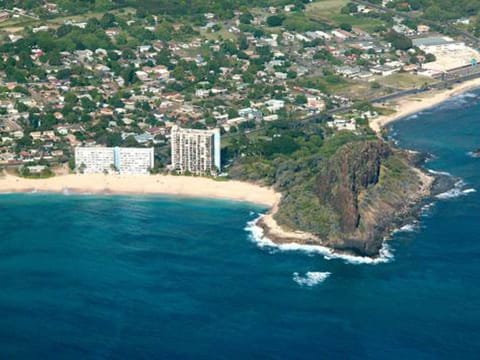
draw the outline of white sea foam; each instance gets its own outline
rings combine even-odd
[[[460,98],[476,98],[478,97],[477,94],[469,92],[468,92],[461,94],[456,97]]]
[[[308,254],[318,254],[323,256],[326,260],[339,259],[351,264],[369,264],[373,265],[391,262],[394,258],[393,254],[387,243],[385,241],[379,251],[379,256],[374,258],[365,256],[358,256],[342,253],[338,253],[327,247],[319,245],[309,245],[293,243],[276,244],[263,234],[264,232],[262,228],[256,225],[257,221],[264,215],[259,215],[261,216],[247,223],[245,229],[249,234],[249,238],[261,248],[269,250],[288,251],[295,251],[304,252]]]
[[[394,230],[393,233],[404,232],[414,232],[418,230],[418,225],[417,223],[413,223],[411,224],[407,224],[403,226],[398,229]]]
[[[311,287],[321,283],[325,281],[331,274],[330,272],[306,272],[304,276],[301,276],[298,272],[294,272],[293,275],[293,280],[298,284],[301,286],[306,286]]]
[[[465,189],[466,183],[462,180],[458,180],[455,184],[453,188],[443,193],[436,195],[436,198],[439,199],[443,200],[455,198],[462,196],[468,195],[468,194],[476,192],[476,190],[472,188],[469,188]]]
[[[430,215],[431,211],[431,210],[435,204],[435,202],[431,202],[422,206],[421,210],[421,214],[422,216],[426,216]]]
[[[438,157],[436,155],[429,153],[428,153],[426,157],[425,162],[426,163],[432,162],[432,161],[437,159]]]
[[[442,175],[452,177],[452,174],[451,174],[447,172],[441,171],[437,171],[430,169],[428,169],[428,172],[435,175]]]
[[[472,152],[468,152],[467,155],[473,158],[477,158],[476,159],[480,158],[480,154]]]
[[[471,93],[467,92],[456,96],[441,104],[437,107],[437,111],[439,109],[456,109],[460,107],[464,107],[466,105],[472,105],[472,99],[477,99],[478,97],[475,93]]]

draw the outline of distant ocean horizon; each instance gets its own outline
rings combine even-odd
[[[387,246],[387,256],[374,264],[354,258],[334,258],[317,249],[294,247],[277,247],[260,240],[252,221],[267,210],[253,204],[220,200],[180,198],[169,196],[144,196],[49,194],[4,194],[0,195],[0,354],[2,358],[26,359],[49,358],[87,359],[150,358],[177,359],[320,359],[469,359],[478,357],[480,350],[480,241],[480,160],[468,154],[480,146],[480,91],[472,91],[391,125],[390,134],[400,147],[426,152],[432,155],[425,167],[433,171],[445,172],[456,178],[456,188],[435,198],[425,207],[419,220],[399,229]]]

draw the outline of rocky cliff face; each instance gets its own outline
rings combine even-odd
[[[293,229],[298,229],[315,234],[317,239],[321,239],[321,244],[339,250],[365,256],[374,256],[378,254],[385,236],[394,228],[403,224],[409,216],[415,213],[416,207],[421,199],[428,195],[432,180],[412,165],[412,160],[408,153],[391,148],[386,142],[373,140],[353,142],[343,146],[331,157],[320,164],[314,180],[309,201],[304,200],[305,196],[304,192],[292,191],[284,195],[284,199],[275,218],[281,224]]]
[[[363,255],[376,255],[381,247],[383,239],[387,232],[400,224],[404,218],[413,211],[414,204],[424,196],[428,186],[425,182],[420,171],[412,167],[406,154],[394,151],[388,144],[380,141],[368,141],[348,144],[340,149],[325,165],[320,171],[316,181],[316,191],[321,203],[325,206],[331,207],[338,216],[338,228],[330,232],[325,240],[326,244],[337,249],[348,251]]]
[[[346,233],[352,233],[359,227],[361,218],[359,206],[360,201],[359,196],[361,192],[378,183],[380,175],[381,165],[383,161],[391,155],[391,151],[386,144],[374,142],[366,142],[342,148],[327,164],[321,171],[317,179],[317,194],[322,203],[329,204],[336,212],[339,216],[339,223],[341,232]]]

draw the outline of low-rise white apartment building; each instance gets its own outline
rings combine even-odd
[[[183,129],[177,126],[173,126],[171,132],[171,154],[172,158],[171,169],[183,173],[190,173],[200,175],[217,174],[220,170],[221,166],[220,149],[220,129],[209,130]]]
[[[132,148],[110,147],[77,147],[75,150],[75,168],[77,172],[86,173],[99,173],[118,172],[121,174],[148,174],[150,170],[154,167],[154,148]]]

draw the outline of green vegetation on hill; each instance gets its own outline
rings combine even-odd
[[[283,195],[279,211],[274,215],[277,222],[287,228],[310,232],[320,237],[324,243],[336,248],[364,255],[377,255],[385,234],[396,221],[401,221],[401,214],[406,214],[411,208],[411,203],[418,200],[419,179],[405,154],[392,148],[372,134],[368,128],[359,127],[358,132],[342,131],[332,132],[320,118],[318,121],[300,122],[292,120],[283,120],[267,124],[263,131],[248,135],[242,134],[232,138],[224,150],[224,156],[230,161],[229,174],[233,178],[272,186]]]
[[[228,18],[233,17],[233,11],[240,8],[276,6],[281,6],[289,4],[293,4],[298,6],[298,8],[303,8],[305,4],[310,0],[204,0],[59,0],[51,2],[56,3],[61,12],[65,12],[69,14],[81,14],[93,11],[106,11],[118,8],[127,7],[133,7],[141,14],[145,15],[150,14],[180,16],[200,16],[208,12],[212,12],[221,17]],[[47,16],[46,11],[40,9],[38,0],[4,0],[0,3],[7,8],[18,7],[29,10],[37,11]]]
[[[449,20],[476,15],[480,9],[480,0],[395,0],[387,4],[388,7],[399,11],[422,11],[425,17],[432,20]],[[377,4],[381,4],[382,0],[368,0],[372,3]]]
[[[233,14],[233,10],[243,7],[256,7],[275,6],[299,3],[303,3],[302,0],[291,1],[285,0],[215,0],[211,1],[205,0],[114,0],[118,5],[126,5],[157,14],[182,15],[191,15],[202,14],[208,12],[212,12],[217,14],[226,16]]]
[[[90,11],[106,11],[118,7],[120,2],[113,0],[57,0],[51,2],[58,5],[59,8],[71,14],[78,14]],[[42,7],[38,5],[44,1],[34,0],[4,0],[0,2],[3,7],[8,8],[17,7],[28,10],[41,11]]]

